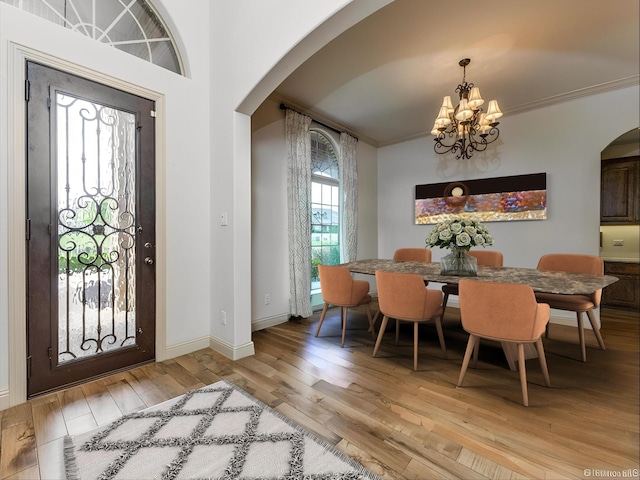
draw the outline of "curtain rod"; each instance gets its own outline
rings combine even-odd
[[[312,117],[308,114],[297,110],[283,103],[280,103],[280,110],[291,110],[297,113],[310,117],[314,122],[331,130],[338,133],[347,133],[352,136],[358,141],[360,140],[356,137],[350,133],[339,129],[335,127],[320,121]]]

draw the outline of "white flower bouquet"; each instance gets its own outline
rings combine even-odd
[[[427,246],[462,250],[467,251],[472,247],[493,245],[494,241],[487,228],[478,221],[467,219],[455,218],[457,219],[446,220],[439,223],[434,227],[428,235],[425,242]]]

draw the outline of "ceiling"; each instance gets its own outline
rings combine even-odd
[[[324,122],[337,125],[375,146],[384,146],[425,135],[430,131],[444,95],[451,95],[456,102],[455,88],[462,80],[463,69],[457,64],[462,57],[472,59],[466,70],[466,80],[478,86],[485,101],[496,98],[505,114],[501,122],[508,122],[508,115],[588,94],[638,84],[639,64],[639,0],[496,0],[447,2],[431,0],[396,0],[333,40],[304,63],[277,88],[272,97],[301,109]]]

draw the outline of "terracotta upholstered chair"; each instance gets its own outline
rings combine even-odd
[[[422,277],[416,274],[410,274],[375,271],[380,311],[384,315],[372,356],[376,356],[389,319],[393,317],[397,321],[414,322],[414,370],[417,370],[418,346],[418,327],[420,323],[424,323],[434,318],[443,355],[446,359],[446,350],[441,323],[442,307],[442,293],[438,290],[430,290],[425,287]],[[396,345],[398,342],[398,337],[396,333]]]
[[[354,280],[351,276],[350,272],[345,267],[318,265],[322,297],[325,302],[315,334],[317,338],[328,309],[329,305],[341,307],[342,339],[341,345],[344,346],[346,330],[348,308],[363,305],[365,306],[369,322],[369,329],[375,338],[374,322],[372,318],[370,306],[372,299],[368,292],[370,287],[369,282],[362,280]]]
[[[495,251],[479,250],[477,251],[469,251],[468,254],[476,258],[478,265],[501,267],[503,266],[503,253]],[[458,295],[458,284],[445,284],[442,289],[444,295],[443,304],[443,312],[446,308],[448,300],[450,295]]]
[[[582,361],[586,363],[586,348],[582,314],[586,312],[600,348],[605,351],[605,346],[593,312],[600,304],[602,288],[590,295],[566,295],[543,293],[536,293],[537,301],[549,304],[551,308],[576,312]],[[574,254],[548,254],[540,258],[537,268],[541,270],[547,270],[589,274],[604,274],[604,261],[599,257],[590,255]]]
[[[428,263],[431,262],[432,253],[430,249],[424,248],[400,248],[395,251],[394,255],[393,260],[400,261],[419,261]]]
[[[549,305],[537,303],[532,287],[521,285],[474,281],[470,279],[462,279],[459,285],[459,296],[462,326],[470,334],[457,385],[461,387],[472,352],[476,355],[479,339],[487,339],[507,343],[516,343],[518,352],[518,360],[523,400],[524,405],[528,407],[528,399],[524,347],[525,343],[535,343],[544,379],[545,386],[551,386],[541,337],[549,320],[550,310]]]

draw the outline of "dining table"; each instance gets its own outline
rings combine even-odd
[[[534,292],[573,295],[588,295],[617,281],[617,277],[606,275],[598,275],[515,267],[495,267],[478,265],[476,276],[441,275],[439,262],[398,261],[389,259],[365,259],[341,264],[352,273],[374,275],[376,270],[391,272],[419,274],[425,281],[452,284],[458,284],[461,279],[470,278],[479,281],[530,285]]]
[[[449,284],[458,284],[463,278],[470,278],[479,281],[528,285],[536,292],[566,295],[589,295],[617,281],[617,277],[606,275],[598,275],[515,267],[497,267],[477,265],[477,275],[473,276],[445,275],[440,274],[440,262],[399,261],[390,259],[363,259],[341,264],[352,273],[374,275],[377,270],[391,272],[417,274],[421,276],[424,281]],[[517,353],[513,345],[503,341],[502,346],[510,370],[516,370]],[[525,348],[525,359],[537,357],[537,352],[535,348]]]

